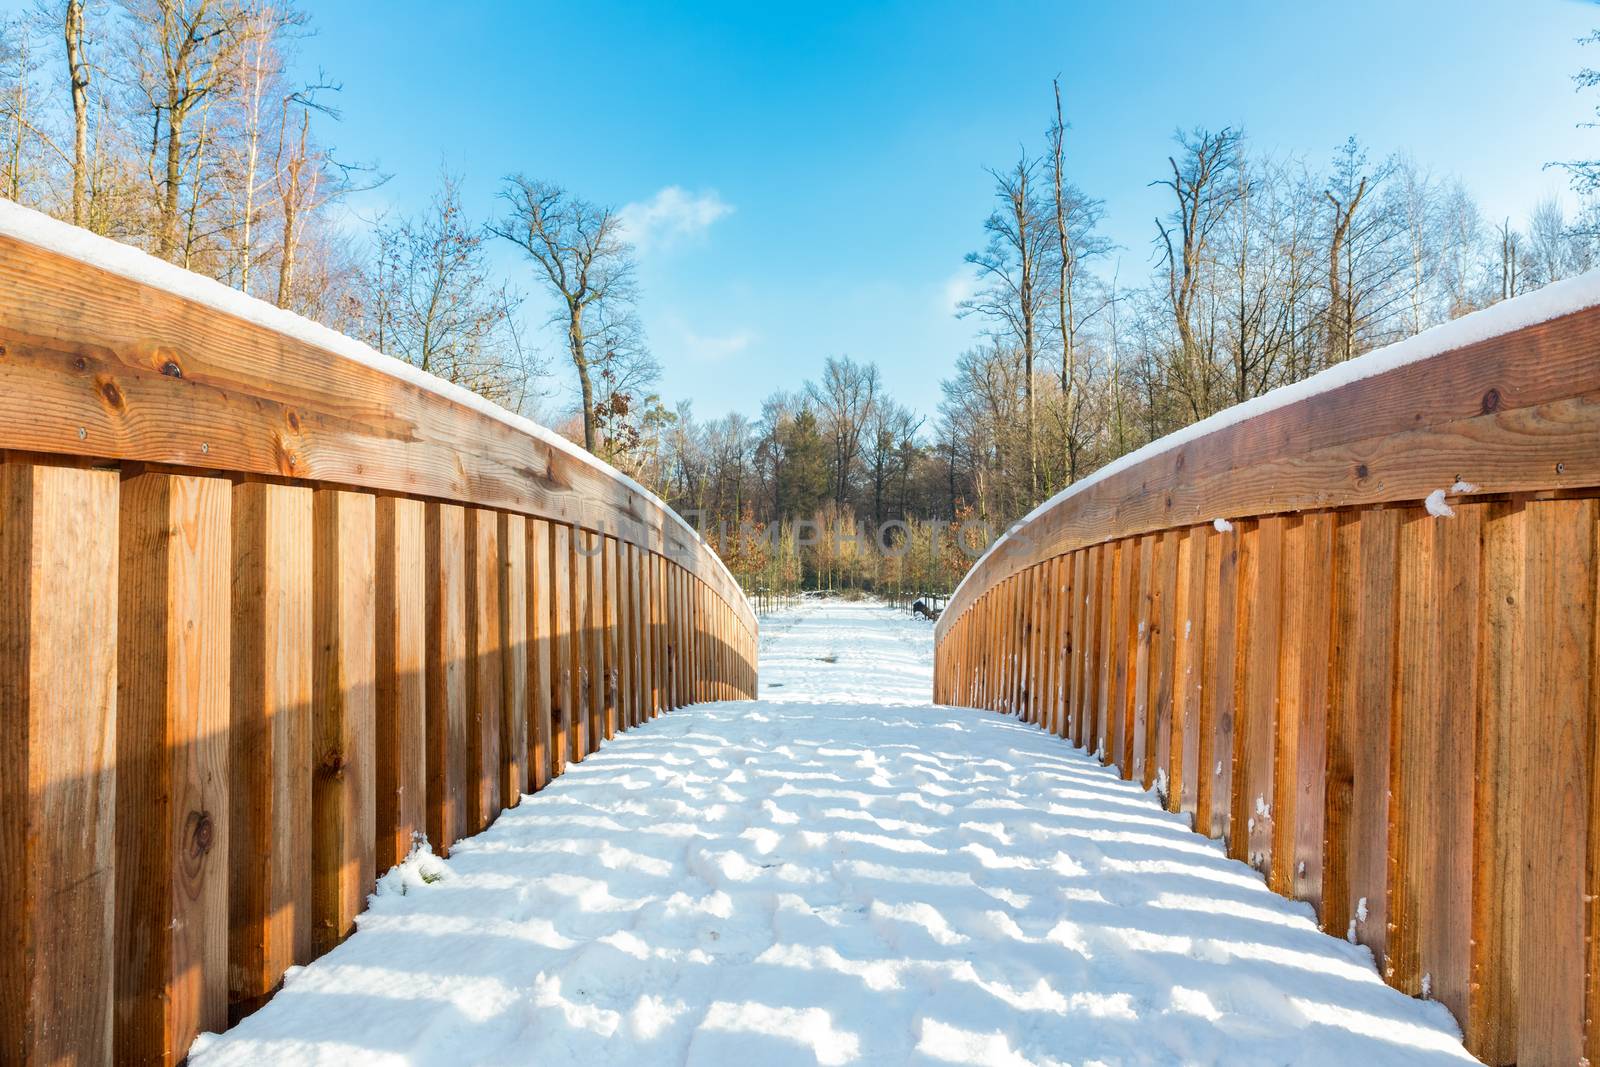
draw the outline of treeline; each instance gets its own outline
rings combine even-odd
[[[887,397],[874,364],[830,358],[821,381],[770,398],[754,422],[737,413],[701,423],[683,406],[646,468],[673,506],[723,519],[742,514],[761,522],[911,519],[945,548],[915,579],[934,587],[959,577],[969,560],[959,531],[999,531],[1043,500],[1121,455],[1222,409],[1448,320],[1600,265],[1600,210],[1586,165],[1572,167],[1583,210],[1569,218],[1557,198],[1533,204],[1523,220],[1486,218],[1462,180],[1436,174],[1403,153],[1377,157],[1352,137],[1323,164],[1258,148],[1238,128],[1198,128],[1176,133],[1165,171],[1150,176],[1169,204],[1152,226],[1148,275],[1124,278],[1118,249],[1100,232],[1104,204],[1074,183],[1059,95],[1041,149],[993,172],[996,205],[983,222],[983,246],[967,257],[979,287],[961,310],[984,324],[983,341],[958,357],[933,417],[918,416]],[[837,552],[811,548],[781,577],[808,585],[839,583]],[[873,586],[897,567],[871,551],[847,559],[844,581]]]

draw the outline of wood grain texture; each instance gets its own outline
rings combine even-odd
[[[552,759],[554,739],[557,735],[552,719],[556,681],[553,669],[555,662],[552,597],[554,585],[550,543],[551,529],[547,521],[534,519],[527,522],[528,589],[525,596],[528,612],[527,632],[530,645],[528,660],[528,698],[531,721],[528,729],[530,777],[530,788],[535,791],[544,789],[553,775]]]
[[[529,666],[528,547],[527,521],[523,516],[502,512],[497,515],[500,567],[500,620],[499,643],[501,651],[500,792],[502,807],[514,807],[531,787],[529,772]]]
[[[1174,740],[1176,774],[1173,788],[1178,810],[1198,817],[1198,793],[1204,772],[1201,754],[1201,705],[1203,680],[1206,591],[1206,527],[1193,527],[1183,532],[1178,548],[1177,599],[1175,614],[1176,645],[1174,657],[1174,727],[1182,741]]]
[[[0,883],[0,1062],[28,1065],[110,1062],[113,1053],[115,772],[118,639],[118,478],[117,473],[0,460],[0,648],[0,847],[8,858],[8,873]]]
[[[1236,797],[1233,841],[1242,843],[1235,853],[1260,871],[1268,872],[1271,866],[1275,818],[1274,776],[1277,747],[1280,651],[1282,646],[1282,550],[1285,520],[1277,515],[1246,524],[1244,540],[1248,562],[1241,565],[1241,589],[1240,593],[1236,731]]]
[[[233,1017],[254,1009],[278,984],[287,966],[310,962],[312,947],[312,876],[309,845],[312,829],[311,728],[313,689],[313,642],[312,491],[307,488],[246,481],[234,486],[232,496],[232,588],[229,831],[229,998]]]
[[[1522,777],[1521,741],[1525,659],[1522,654],[1527,579],[1525,506],[1521,501],[1486,504],[1483,529],[1481,650],[1474,766],[1474,826],[1470,1005],[1463,1023],[1469,1047],[1489,1064],[1514,1064],[1517,1056],[1521,933],[1524,808],[1532,782]]]
[[[116,1057],[129,1063],[177,1063],[200,1032],[225,1028],[228,1018],[228,745],[231,555],[231,486],[223,479],[144,473],[124,479],[121,490],[118,628],[116,859],[117,884]]]
[[[577,731],[579,727],[576,672],[578,655],[575,648],[572,555],[570,527],[553,523],[550,527],[551,562],[550,569],[552,656],[552,735],[551,772],[553,776],[561,774],[578,749]]]
[[[427,835],[435,851],[446,856],[454,842],[467,832],[467,745],[468,741],[466,557],[465,510],[455,505],[430,502],[425,509],[427,652],[426,675]]]
[[[375,815],[377,826],[376,869],[381,872],[406,859],[418,835],[427,833],[427,749],[426,740],[427,644],[427,541],[426,506],[420,501],[380,495],[375,501],[375,747]]]
[[[0,325],[0,448],[140,461],[302,480],[426,497],[571,523],[664,553],[705,580],[753,625],[752,615],[731,575],[682,520],[586,454],[567,451],[449,398],[379,369],[154,288],[8,238],[0,236],[0,291],[5,293],[6,317]]]
[[[354,931],[355,917],[363,911],[375,880],[376,830],[375,805],[375,597],[374,592],[375,500],[368,494],[336,490],[317,490],[314,499],[315,656],[313,710],[313,872],[314,946],[319,955],[328,951]]]
[[[1518,986],[1523,993],[1518,1005],[1518,1063],[1575,1063],[1585,1056],[1587,939],[1590,908],[1585,900],[1592,798],[1591,733],[1592,674],[1594,665],[1596,501],[1592,500],[1530,500],[1526,510],[1526,605],[1520,718],[1518,776],[1527,783],[1523,801],[1522,900]]]
[[[1277,761],[1274,888],[1308,902],[1321,914],[1326,791],[1328,716],[1331,675],[1337,516],[1326,511],[1305,514],[1286,539],[1283,662],[1280,678],[1280,749]]]
[[[467,791],[467,834],[474,834],[486,828],[501,810],[501,736],[503,725],[502,690],[504,675],[501,641],[502,631],[500,538],[496,513],[475,507],[466,512]]]

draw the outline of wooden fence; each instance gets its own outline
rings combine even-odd
[[[1001,542],[967,575],[937,627],[936,700],[1015,713],[1083,747],[1148,788],[1265,875],[1274,891],[1312,903],[1325,932],[1369,945],[1390,985],[1444,1002],[1462,1025],[1469,1050],[1492,1064],[1600,1063],[1600,632],[1597,628],[1600,459],[1600,318],[1591,277],[1498,307],[1292,390],[1253,411],[1226,414],[1050,501]]]
[[[0,1063],[175,1063],[200,1031],[223,1029],[271,995],[287,966],[308,962],[348,936],[378,873],[404,858],[420,832],[442,852],[621,730],[686,703],[754,694],[756,619],[726,569],[677,516],[636,485],[549,434],[330,333],[135,253],[0,202],[0,857]]]

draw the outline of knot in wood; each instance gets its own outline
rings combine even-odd
[[[343,772],[348,765],[348,759],[345,753],[340,749],[335,748],[328,750],[321,762],[321,770],[324,775],[335,778],[341,777]]]

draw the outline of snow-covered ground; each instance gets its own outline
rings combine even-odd
[[[1317,932],[1308,907],[1273,896],[1252,870],[1229,859],[1145,794],[1055,738],[997,714],[929,706],[932,626],[881,606],[827,603],[763,619],[761,702],[714,704],[671,713],[620,737],[441,861],[423,855],[388,875],[351,940],[289,978],[282,993],[235,1030],[196,1043],[194,1064],[318,1063],[541,1064],[1005,1064],[1042,1063],[1407,1064],[1469,1060],[1443,1007],[1409,999],[1381,984],[1367,950]]]

